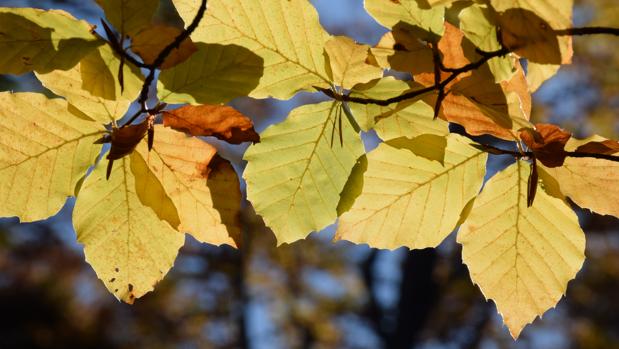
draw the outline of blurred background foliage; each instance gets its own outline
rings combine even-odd
[[[44,222],[20,225],[16,219],[0,219],[0,348],[397,348],[619,348],[619,220],[580,211],[581,223],[587,234],[587,261],[575,281],[570,282],[566,298],[533,325],[526,328],[518,343],[511,340],[493,304],[486,301],[477,287],[472,284],[460,257],[460,249],[452,237],[436,249],[383,251],[344,242],[330,243],[334,229],[312,234],[307,240],[278,247],[272,234],[248,206],[243,213],[245,243],[242,250],[200,244],[188,237],[173,270],[156,289],[132,306],[120,303],[108,293],[84,259],[81,246],[76,244],[70,218],[72,203],[71,199],[58,216]],[[575,38],[575,64],[565,67],[535,94],[535,121],[551,121],[583,137],[595,133],[618,140],[619,78],[619,38],[598,36]],[[385,30],[364,13],[361,0],[313,0],[329,33],[344,34],[373,45]],[[303,92],[290,101],[238,99],[233,105],[253,117],[259,130],[282,120],[294,106],[324,98]],[[619,3],[615,0],[576,0],[575,26],[600,25],[619,27]],[[62,8],[95,24],[102,15],[93,2],[77,0],[0,0],[0,6],[21,7]],[[0,77],[0,91],[43,91],[32,75]],[[241,170],[243,146],[223,148],[221,152]]]

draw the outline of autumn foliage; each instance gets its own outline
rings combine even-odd
[[[107,16],[101,25],[89,24],[61,11],[0,8],[0,74],[21,74],[33,71],[45,87],[62,98],[51,98],[35,93],[0,93],[0,216],[18,216],[22,222],[42,220],[58,212],[68,197],[77,197],[72,221],[87,259],[110,292],[128,304],[152,290],[171,268],[187,233],[208,244],[242,246],[238,215],[243,198],[236,170],[218,153],[209,136],[230,144],[251,143],[244,156],[246,198],[282,244],[300,240],[337,222],[336,238],[383,249],[436,247],[456,229],[464,263],[486,298],[492,299],[514,338],[537,317],[556,305],[584,262],[585,235],[568,201],[597,213],[618,216],[619,143],[593,135],[587,139],[577,139],[557,125],[531,123],[531,93],[573,59],[572,36],[589,31],[572,28],[572,1],[491,0],[480,2],[445,0],[365,0],[366,11],[389,31],[376,43],[360,44],[345,36],[332,36],[322,28],[316,11],[308,0],[210,0],[172,0],[185,27],[154,22],[157,0],[96,0]],[[237,97],[289,99],[302,90],[330,96],[328,101],[298,107],[284,121],[257,133],[249,117],[225,104]],[[483,183],[489,156],[510,156],[516,161]],[[373,129],[382,142],[370,152],[364,147],[361,134]],[[591,34],[616,34],[612,29]]]

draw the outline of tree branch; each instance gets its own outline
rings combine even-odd
[[[619,36],[619,28],[599,27],[582,27],[578,28],[571,28],[560,30],[555,30],[555,34],[559,36],[573,36],[596,35],[610,35]]]
[[[530,151],[521,152],[502,149],[491,145],[483,144],[479,143],[481,149],[491,154],[498,155],[509,155],[519,159],[524,158],[530,158],[534,157],[534,153]],[[619,162],[619,155],[599,154],[595,153],[575,152],[566,152],[566,157],[583,158],[592,158],[606,160],[614,162]]]
[[[140,109],[121,126],[124,127],[133,123],[141,114],[150,112],[146,105],[148,98],[150,87],[154,80],[156,71],[161,66],[172,51],[180,46],[182,42],[188,38],[198,26],[203,17],[206,10],[206,0],[202,0],[199,9],[190,25],[181,32],[175,39],[175,40],[165,47],[159,54],[152,64],[147,64],[137,65],[140,67],[147,68],[149,72],[144,81],[138,100],[138,104],[140,105]],[[130,57],[124,50],[120,50],[124,53],[118,53],[122,55]]]
[[[483,56],[480,60],[468,64],[459,68],[450,68],[442,67],[441,70],[452,73],[450,76],[441,82],[425,88],[413,91],[394,97],[386,99],[377,99],[357,97],[346,95],[338,94],[333,90],[316,87],[317,90],[334,99],[340,101],[350,102],[367,105],[368,104],[374,104],[382,106],[387,106],[391,104],[396,103],[415,98],[430,92],[444,90],[448,84],[462,74],[476,69],[480,67],[492,58],[503,56],[511,52],[509,49],[504,48],[499,50],[491,52],[478,51]]]

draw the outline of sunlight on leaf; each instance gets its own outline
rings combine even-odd
[[[256,87],[249,95],[256,98],[272,97],[286,100],[299,91],[314,91],[313,86],[328,88],[330,80],[326,71],[324,48],[329,36],[320,24],[316,11],[308,0],[209,0],[205,17],[192,36],[193,40],[208,43],[215,43],[224,45],[231,44],[242,46],[260,57],[264,63],[264,73]],[[181,16],[187,24],[195,15],[199,2],[191,0],[172,0]]]
[[[477,199],[468,218],[459,231],[457,240],[462,246],[462,258],[469,270],[473,282],[479,286],[486,298],[494,301],[505,323],[513,337],[517,338],[525,326],[557,304],[566,291],[568,282],[575,277],[584,262],[585,236],[579,225],[577,216],[564,201],[550,196],[540,188],[531,207],[527,207],[527,183],[530,172],[529,164],[520,160],[490,179]]]
[[[459,135],[449,135],[443,154],[434,142],[417,142],[414,147],[438,158],[442,158],[442,163],[417,155],[399,144],[399,149],[388,144],[382,144],[367,155],[368,163],[363,182],[363,189],[350,211],[340,216],[336,238],[359,243],[366,243],[372,247],[394,249],[403,246],[413,249],[436,247],[455,228],[464,206],[479,193],[485,172],[487,154],[470,146],[470,141]],[[428,140],[443,137],[431,136]],[[405,139],[404,145],[412,142]]]
[[[45,219],[57,213],[64,204],[67,198],[75,195],[75,186],[93,163],[100,150],[100,146],[93,145],[94,141],[99,138],[104,129],[95,123],[80,119],[68,112],[66,100],[58,99],[49,99],[41,94],[31,93],[0,93],[0,112],[3,122],[0,132],[0,216],[18,216],[23,223]]]
[[[340,194],[357,159],[364,151],[360,137],[346,120],[342,122],[343,130],[337,130],[336,115],[336,102],[323,103],[303,106],[292,111],[284,122],[271,126],[261,134],[261,142],[250,147],[245,154],[244,159],[249,162],[243,176],[247,183],[248,199],[267,224],[274,232],[279,244],[292,242],[304,238],[313,231],[318,231],[333,223],[337,217],[336,210]],[[332,133],[342,131],[343,145],[338,142],[332,143],[331,138]]]
[[[184,242],[184,235],[175,230],[167,221],[160,219],[160,216],[174,216],[177,212],[163,212],[170,207],[169,199],[160,184],[143,176],[144,171],[148,171],[143,160],[137,154],[118,160],[108,182],[105,177],[106,166],[100,162],[95,169],[86,179],[82,187],[73,212],[73,222],[79,242],[84,245],[85,258],[111,293],[126,303],[133,303],[136,299],[153,290],[155,285],[162,279],[172,266],[180,248]]]
[[[51,72],[56,69],[63,70],[69,69],[92,50],[103,43],[91,33],[91,27],[84,21],[79,21],[67,12],[60,10],[51,10],[47,11],[29,8],[0,8],[0,70],[0,74],[21,74],[32,71],[43,73]]]

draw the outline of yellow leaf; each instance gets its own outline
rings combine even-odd
[[[558,72],[562,65],[544,64],[540,64],[533,62],[528,62],[527,67],[527,72],[526,76],[530,91],[534,92],[538,90],[544,82],[553,77]]]
[[[159,0],[95,0],[103,9],[107,19],[122,36],[126,35],[133,36],[145,28],[149,27],[153,17],[159,5]]]
[[[405,72],[409,72],[414,75],[433,71],[434,66],[433,61],[433,54],[431,48],[413,35],[409,29],[402,25],[397,25],[389,32],[384,34],[376,46],[371,49],[372,56],[380,67],[387,69],[392,69]]]
[[[45,74],[37,74],[37,78],[41,81],[43,85],[55,93],[66,98],[69,103],[91,119],[103,123],[108,123],[123,117],[132,101],[136,99],[142,86],[142,76],[138,69],[126,64],[123,69],[124,73],[124,92],[121,91],[117,78],[120,62],[109,46],[105,45],[93,51],[82,59],[79,64],[67,71],[55,71]]]
[[[381,68],[367,63],[368,55],[370,48],[368,45],[361,45],[349,38],[344,36],[335,36],[325,44],[325,51],[329,57],[330,74],[335,85],[339,86],[345,89],[350,89],[355,85],[361,83],[366,83],[374,79],[382,77],[383,71]]]
[[[198,51],[182,63],[172,68],[164,70],[160,73],[158,83],[158,96],[163,102],[178,104],[186,103],[195,104],[219,104],[228,102],[234,98],[250,94],[258,85],[261,78],[267,72],[263,71],[263,60],[253,52],[242,46],[232,45],[208,44],[197,42],[196,46]]]
[[[348,103],[358,123],[363,130],[375,129],[379,137],[385,141],[401,137],[411,138],[423,134],[447,135],[449,132],[448,123],[440,119],[433,120],[434,114],[433,108],[423,101],[417,100],[408,100],[392,104],[388,106],[381,106],[369,104]],[[392,77],[385,78],[365,84],[355,86],[351,92],[351,96],[384,100],[389,98],[396,97],[408,91],[422,88],[424,87],[417,84],[398,80]]]
[[[211,163],[216,153],[216,148],[197,138],[186,136],[182,133],[165,128],[161,126],[156,126],[153,148],[149,153],[146,144],[142,143],[137,148],[138,153],[144,158],[148,168],[160,182],[164,190],[177,208],[180,220],[179,231],[186,232],[190,234],[200,241],[217,245],[226,244],[237,246],[231,236],[238,238],[240,234],[240,227],[238,221],[238,215],[240,211],[241,195],[238,179],[230,164],[226,162]]]
[[[306,0],[209,0],[205,17],[192,36],[193,40],[224,45],[231,44],[242,46],[261,57],[264,64],[264,74],[250,96],[256,98],[274,97],[280,99],[288,99],[299,91],[314,91],[313,86],[328,87],[330,79],[326,71],[324,48],[329,36],[321,26],[315,8]],[[191,22],[200,2],[192,0],[172,0],[185,23]]]
[[[363,190],[349,211],[340,216],[336,239],[343,239],[358,243],[367,243],[372,247],[393,249],[403,246],[413,249],[436,247],[455,227],[466,204],[477,195],[483,180],[487,154],[470,146],[471,142],[462,136],[453,134],[446,138],[446,145],[437,147],[437,139],[445,142],[445,137],[426,135],[419,137],[421,141],[402,140],[397,146],[410,146],[416,151],[423,151],[425,156],[420,156],[405,148],[398,149],[388,144],[382,144],[376,149],[368,154],[368,166],[364,176]],[[442,160],[442,162],[426,159],[428,155]]]
[[[460,28],[463,32],[466,38],[470,40],[475,46],[483,51],[490,52],[497,51],[502,48],[498,40],[497,29],[497,25],[494,21],[493,14],[487,6],[479,4],[474,4],[461,11],[459,15],[460,23]],[[514,55],[509,54],[505,56],[492,58],[487,63],[497,83],[504,81],[510,80],[517,71],[516,64]]]
[[[106,166],[101,162],[86,179],[82,187],[73,212],[73,221],[78,240],[83,245],[86,259],[106,286],[116,297],[125,302],[130,303],[152,290],[173,265],[179,249],[184,244],[184,234],[178,232],[166,221],[159,217],[174,217],[176,212],[165,212],[172,206],[159,183],[148,174],[148,169],[138,153],[116,161],[109,182],[105,177]]]
[[[532,207],[527,207],[527,183],[530,172],[530,165],[521,160],[489,179],[475,203],[470,215],[458,233],[458,241],[462,246],[462,257],[469,270],[472,279],[481,289],[486,298],[494,301],[513,337],[517,338],[524,327],[557,303],[566,291],[569,280],[573,279],[584,263],[585,236],[579,225],[577,216],[564,201],[549,195],[543,190],[538,191]]]
[[[93,49],[103,43],[91,33],[91,27],[84,21],[79,21],[65,11],[57,10],[46,11],[32,8],[0,8],[0,70],[0,74],[22,74],[33,70],[42,73],[50,72],[56,69],[66,70],[74,66],[79,60]]]
[[[153,64],[161,51],[175,40],[177,36],[181,34],[182,29],[166,25],[154,25],[141,31],[134,36],[131,47],[133,51],[141,57],[146,64]],[[188,59],[191,55],[197,51],[195,44],[189,39],[185,39],[178,48],[173,49],[160,67],[162,69],[168,69],[177,65]]]
[[[30,93],[0,93],[0,115],[2,122],[0,129],[0,216],[18,216],[23,223],[44,219],[57,213],[70,195],[74,197],[76,185],[93,163],[101,148],[92,144],[104,130],[95,123],[77,118],[67,110],[67,102],[61,99],[49,99],[42,94]]]
[[[570,28],[572,24],[572,16],[573,0],[558,1],[554,0],[491,0],[492,7],[498,12],[497,20],[501,28],[502,42],[506,47],[513,48],[516,53],[536,63],[547,64],[570,64],[573,53],[571,36],[557,36],[554,30]]]
[[[257,212],[264,218],[265,222],[274,232],[279,243],[289,243],[304,238],[313,231],[318,231],[333,223],[337,217],[336,209],[339,201],[339,196],[357,159],[364,151],[360,136],[353,129],[344,115],[339,116],[342,120],[340,129],[336,102],[322,102],[324,103],[303,106],[292,111],[284,122],[270,127],[261,134],[261,143],[250,146],[244,157],[248,164],[244,174],[247,184],[247,195]]]
[[[561,167],[550,168],[542,167],[546,172],[556,180],[560,188],[561,193],[567,196],[579,206],[604,215],[612,215],[619,218],[619,189],[616,188],[619,181],[619,163],[607,160],[591,158],[579,158],[567,157]],[[574,151],[579,147],[592,141],[604,141],[604,137],[594,136],[584,140],[570,139],[565,150]]]
[[[437,6],[430,8],[424,8],[419,0],[365,0],[365,9],[374,19],[382,25],[390,29],[394,27],[399,23],[402,22],[413,27],[417,33],[417,36],[425,40],[433,39],[434,36],[443,34],[444,12],[444,6]]]

